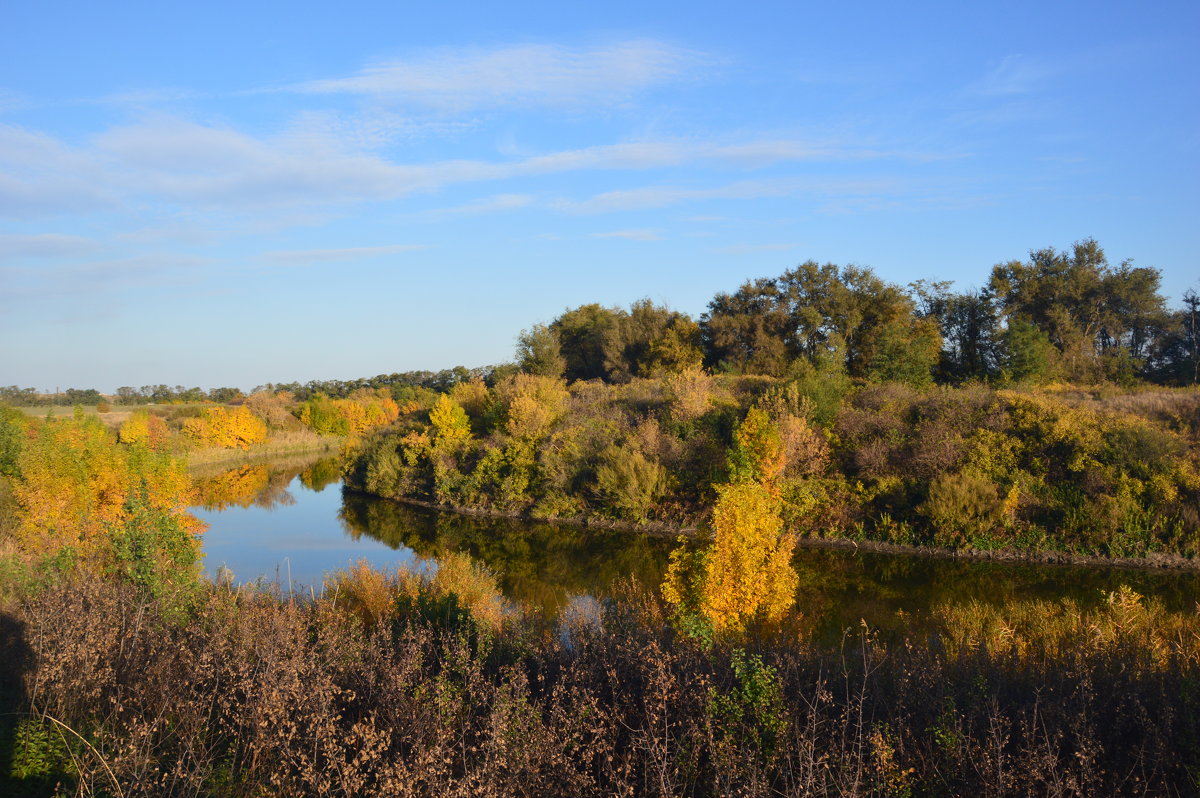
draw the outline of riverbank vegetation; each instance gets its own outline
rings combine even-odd
[[[692,372],[613,385],[520,375],[493,388],[470,382],[439,398],[433,408],[402,414],[397,424],[368,438],[347,472],[347,485],[378,495],[498,513],[683,527],[703,527],[733,469],[727,453],[752,413],[780,441],[778,476],[772,479],[787,530],[800,537],[866,539],[909,545],[1068,552],[1121,558],[1171,554],[1193,559],[1200,551],[1200,393],[1192,388],[1135,392],[1068,388],[1000,389],[982,385],[920,389],[900,384],[848,386],[834,393],[828,382],[714,375]]]
[[[1067,252],[1044,250],[994,269],[985,290],[956,295],[943,283],[918,282],[903,290],[866,269],[809,263],[714,298],[700,322],[644,300],[626,310],[587,304],[522,333],[518,345],[519,373],[460,381],[441,394],[408,403],[395,424],[368,439],[348,469],[347,485],[378,495],[482,512],[684,528],[705,528],[737,467],[728,458],[738,431],[756,413],[780,442],[779,473],[770,490],[787,533],[801,538],[869,540],[898,545],[1120,557],[1196,557],[1200,549],[1200,390],[1196,386],[1200,356],[1199,299],[1188,293],[1183,311],[1168,312],[1154,269],[1109,265],[1095,241],[1083,241]]]

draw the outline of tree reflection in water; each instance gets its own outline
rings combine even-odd
[[[1200,576],[1195,573],[1097,567],[1084,568],[870,553],[846,549],[800,548],[793,561],[799,580],[795,609],[801,626],[832,638],[865,622],[884,633],[932,624],[939,611],[977,601],[996,607],[1034,600],[1072,599],[1084,607],[1101,605],[1105,593],[1124,585],[1160,601],[1169,612],[1194,611],[1200,595]],[[665,537],[521,519],[481,517],[431,510],[343,490],[338,519],[328,518],[329,533],[343,543],[346,537],[378,541],[392,549],[407,548],[423,559],[464,551],[495,573],[506,597],[547,613],[555,613],[582,597],[603,598],[630,581],[657,595],[675,540]],[[194,474],[204,508],[223,511],[291,505],[310,491],[322,492],[338,485],[340,474],[337,458],[308,458],[251,465]],[[345,563],[329,562],[330,570]]]
[[[481,517],[434,511],[346,491],[340,516],[348,533],[356,539],[364,536],[384,543],[392,548],[407,547],[423,558],[435,558],[453,552],[466,552],[495,572],[507,597],[554,613],[573,596],[584,595],[597,597],[607,595],[618,582],[628,579],[657,590],[673,540],[630,532],[589,530],[581,527],[520,519]]]

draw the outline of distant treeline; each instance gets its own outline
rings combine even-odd
[[[679,373],[701,366],[712,372],[793,377],[832,366],[866,382],[902,382],[917,386],[977,381],[1039,383],[1051,382],[1188,385],[1200,383],[1200,293],[1185,291],[1180,308],[1171,309],[1160,291],[1161,272],[1125,261],[1113,267],[1096,241],[1088,238],[1063,251],[1052,248],[1032,251],[1027,260],[996,264],[983,288],[954,292],[949,281],[920,280],[905,287],[882,280],[869,268],[808,261],[775,277],[748,281],[735,292],[716,295],[698,320],[645,299],[625,309],[588,303],[520,333],[516,364],[383,374],[368,378],[263,384],[254,391],[288,392],[301,402],[318,395],[341,399],[361,389],[390,388],[398,399],[413,388],[442,392],[479,378],[492,387],[516,370],[573,381],[597,379],[612,383]],[[17,405],[92,404],[107,400],[126,405],[180,402],[235,402],[244,396],[239,389],[159,385],[120,388],[109,398],[90,388],[41,395],[34,388],[0,387],[0,402]]]
[[[319,395],[332,399],[345,398],[363,389],[374,390],[384,387],[391,390],[420,388],[444,393],[458,383],[481,379],[490,384],[500,375],[515,372],[515,366],[490,366],[470,369],[457,366],[437,371],[415,371],[378,375],[374,377],[349,380],[313,380],[308,382],[268,383],[255,387],[252,392],[289,393],[298,401],[306,401]],[[212,402],[225,404],[239,402],[248,397],[240,388],[220,387],[206,391],[198,387],[172,386],[160,384],[137,387],[122,386],[113,395],[105,395],[94,389],[69,389],[55,394],[39,393],[36,388],[22,388],[16,385],[0,386],[0,403],[17,406],[92,405],[107,401],[122,405],[189,403]]]

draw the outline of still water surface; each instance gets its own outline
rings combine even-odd
[[[204,505],[193,510],[210,525],[203,542],[206,568],[210,576],[225,565],[239,582],[278,578],[284,586],[320,590],[324,574],[364,559],[379,567],[392,567],[463,550],[492,569],[507,597],[552,613],[576,596],[604,597],[624,578],[657,589],[675,540],[630,532],[602,531],[535,521],[484,518],[431,511],[343,490],[333,460],[299,459],[196,474]],[[793,561],[801,580],[796,607],[828,629],[847,628],[864,619],[873,626],[892,627],[918,619],[936,606],[973,600],[998,603],[1027,599],[1071,599],[1091,605],[1122,584],[1162,601],[1169,610],[1191,611],[1200,599],[1200,574],[1105,567],[1093,568],[1002,563],[801,547]]]

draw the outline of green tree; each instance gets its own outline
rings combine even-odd
[[[1156,343],[1149,370],[1156,381],[1180,385],[1200,384],[1200,296],[1193,290],[1188,290],[1183,297],[1184,306],[1172,314],[1168,324]]]
[[[1102,249],[1093,238],[1074,243],[1070,253],[1049,248],[1030,252],[1029,260],[998,265],[993,269],[989,285],[1007,320],[1024,319],[1045,333],[1061,355],[1061,366],[1065,377],[1075,380],[1090,380],[1111,377],[1131,361],[1140,366],[1151,353],[1151,348],[1168,321],[1163,297],[1159,293],[1160,273],[1152,268],[1135,268],[1128,260],[1115,267],[1110,266]]]
[[[880,279],[869,269],[808,261],[774,279],[760,279],[743,285],[735,295],[717,294],[700,322],[709,362],[715,368],[783,376],[791,370],[796,359],[812,362],[838,344],[850,376],[888,380],[890,371],[921,383],[927,379],[916,374],[935,365],[940,338],[935,325],[918,318],[914,301],[903,289]]]
[[[607,308],[593,303],[565,312],[548,326],[558,339],[561,354],[566,362],[564,376],[569,381],[607,378],[609,373],[607,365],[606,344],[614,328],[625,313],[618,308]]]
[[[1002,373],[1007,380],[1018,382],[1044,383],[1055,377],[1059,354],[1047,334],[1030,322],[1020,319],[1013,319],[1002,334],[1002,354],[1001,359]]]
[[[561,377],[566,367],[566,361],[562,354],[558,338],[550,328],[541,324],[536,324],[531,329],[520,332],[516,354],[520,370],[525,373],[554,378]]]
[[[934,377],[940,383],[960,383],[965,381],[990,379],[998,374],[1001,329],[994,299],[987,288],[958,293],[949,290],[950,283],[920,280],[909,285],[918,301],[918,314],[923,318],[935,320],[940,330],[942,346]]]
[[[609,329],[604,342],[605,366],[608,378],[617,381],[627,381],[634,377],[649,377],[677,373],[699,366],[702,359],[700,344],[699,327],[686,315],[654,304],[649,298],[634,302],[628,313],[620,315]]]

